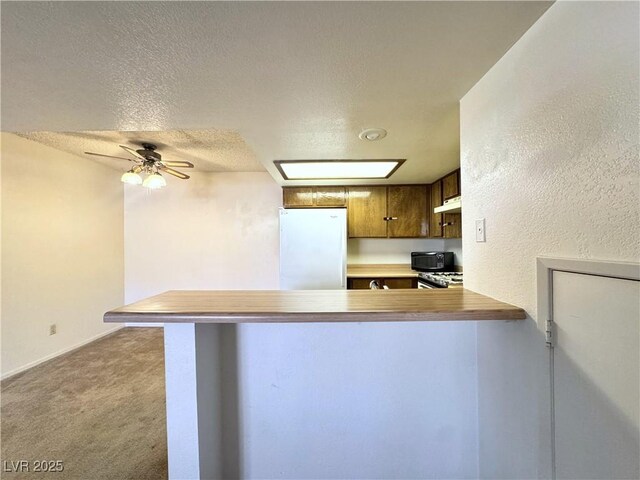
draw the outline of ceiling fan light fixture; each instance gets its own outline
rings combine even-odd
[[[126,172],[122,175],[121,180],[124,183],[134,185],[139,185],[143,183],[143,181],[140,175],[130,170]]]
[[[130,158],[123,157],[91,152],[84,152],[85,154],[104,158],[112,158],[131,162],[135,165],[121,176],[121,182],[133,185],[142,185],[150,189],[158,189],[166,186],[166,180],[160,173],[160,171],[176,177],[183,180],[188,180],[190,176],[182,172],[170,167],[185,168],[194,168],[193,163],[186,161],[165,161],[157,150],[155,145],[146,142],[141,144],[143,148],[135,150],[133,148],[123,145],[119,146],[132,157]],[[139,174],[140,172],[150,174],[144,181]]]
[[[158,173],[152,173],[146,178],[142,184],[143,186],[153,190],[154,189],[158,189],[166,186],[166,181],[163,176]]]

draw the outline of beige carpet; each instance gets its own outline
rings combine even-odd
[[[167,468],[163,350],[163,331],[159,328],[125,328],[109,336],[3,381],[0,385],[1,393],[0,426],[1,430],[0,477],[10,479],[24,478],[79,479],[167,479]],[[6,473],[6,463],[20,460],[60,460],[65,464],[63,473]]]

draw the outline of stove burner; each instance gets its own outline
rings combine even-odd
[[[435,286],[442,288],[446,288],[450,285],[459,285],[463,283],[463,277],[462,272],[423,272],[419,274],[419,278],[428,283]]]

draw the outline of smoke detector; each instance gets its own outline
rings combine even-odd
[[[387,131],[381,128],[371,128],[363,130],[359,135],[359,138],[363,140],[370,141],[375,141],[380,140],[386,137]]]

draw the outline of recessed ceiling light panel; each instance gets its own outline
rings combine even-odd
[[[359,138],[363,140],[370,141],[375,141],[380,140],[386,137],[387,131],[381,128],[372,128],[363,130],[359,135]]]
[[[405,159],[377,159],[375,160],[290,160],[274,161],[275,165],[285,180],[330,180],[353,179],[383,179],[388,178],[404,163]]]

